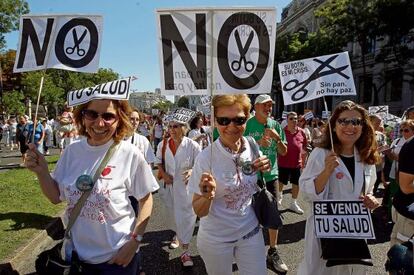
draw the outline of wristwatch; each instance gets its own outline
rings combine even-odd
[[[133,232],[131,232],[131,238],[136,240],[137,242],[141,242],[143,238],[143,235],[140,235]]]

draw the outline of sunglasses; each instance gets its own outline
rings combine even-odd
[[[99,117],[101,117],[104,122],[110,124],[114,123],[117,119],[117,115],[113,113],[108,112],[102,113],[101,114],[93,110],[90,110],[86,109],[82,111],[82,114],[84,118],[91,121],[95,121]]]
[[[246,123],[247,119],[246,117],[236,117],[232,118],[224,117],[216,117],[216,120],[218,124],[222,126],[226,126],[229,125],[232,121],[235,125],[239,126],[243,125]]]
[[[338,118],[337,120],[338,124],[339,124],[344,127],[349,125],[352,124],[354,126],[361,126],[363,123],[362,119],[355,118],[349,119],[342,118]]]
[[[173,125],[168,125],[168,128],[172,129],[172,128],[176,129],[180,127],[180,125],[175,124]]]
[[[410,131],[411,130],[406,128],[404,129],[400,129],[400,133],[404,133],[403,132],[405,133],[409,133]]]

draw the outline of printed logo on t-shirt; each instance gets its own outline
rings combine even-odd
[[[113,178],[111,177],[106,177],[112,172],[114,168],[117,168],[114,166],[109,165],[107,166],[103,169],[103,170],[101,174],[102,177],[101,178],[105,180],[109,180]]]
[[[224,199],[226,206],[227,209],[236,210],[240,211],[244,209],[251,198],[252,194],[256,193],[255,185],[251,183],[247,182],[243,182],[236,186],[227,186],[224,190],[225,196],[224,194]]]

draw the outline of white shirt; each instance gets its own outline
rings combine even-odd
[[[133,136],[127,137],[126,141],[134,145],[144,154],[146,161],[150,164],[155,162],[155,155],[150,143],[147,138],[137,133],[134,133]]]
[[[189,192],[201,195],[199,186],[201,174],[211,170],[217,185],[215,197],[212,202],[208,215],[200,219],[200,225],[198,237],[207,239],[216,242],[225,242],[238,240],[244,236],[252,230],[258,225],[258,221],[251,206],[252,196],[257,190],[257,174],[247,175],[243,174],[240,168],[236,168],[235,157],[232,153],[226,151],[217,139],[213,144],[204,149],[198,156],[194,165],[192,174],[189,181]],[[247,149],[241,153],[240,158],[247,160],[252,160],[253,153],[246,138],[244,138]],[[240,178],[240,183],[238,180],[238,175]],[[213,146],[212,151],[210,146]]]
[[[129,200],[127,196],[133,196],[140,200],[148,194],[158,189],[158,185],[153,175],[150,167],[145,160],[143,155],[134,145],[122,140],[117,150],[109,161],[96,183],[81,212],[71,230],[72,241],[80,259],[88,263],[102,263],[111,259],[117,252],[130,238],[130,233],[133,229],[135,224],[135,215]],[[66,148],[55,169],[53,177],[58,184],[60,192],[60,199],[67,202],[64,218],[65,225],[74,206],[82,194],[76,187],[76,179],[83,174],[93,175],[107,151],[113,142],[112,140],[102,146],[89,146],[86,138],[73,143]]]

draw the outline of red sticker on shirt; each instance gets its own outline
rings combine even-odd
[[[102,171],[101,175],[103,176],[107,176],[106,175],[110,174],[111,170],[111,168],[109,167],[107,167]]]
[[[336,178],[338,179],[342,179],[344,176],[345,175],[341,172],[339,172],[336,174]]]

